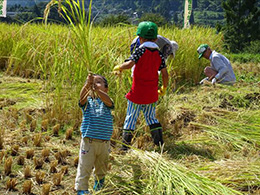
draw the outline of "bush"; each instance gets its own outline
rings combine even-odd
[[[260,63],[260,54],[244,53],[240,53],[238,54],[228,54],[227,56],[231,61],[241,63],[246,63],[251,62],[256,63]]]
[[[244,50],[245,53],[258,54],[260,54],[260,40],[255,40],[257,41],[252,41],[249,46],[247,46]]]
[[[167,23],[166,19],[161,15],[159,14],[149,13],[145,13],[147,14],[143,14],[141,18],[140,17],[139,22],[146,21],[150,21],[155,23],[159,26],[162,26],[166,24]]]
[[[130,24],[129,17],[125,15],[110,15],[106,17],[100,22],[101,27],[102,26],[113,26],[123,24]]]

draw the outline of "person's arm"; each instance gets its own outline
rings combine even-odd
[[[163,87],[166,88],[167,88],[169,79],[168,77],[168,73],[167,68],[163,68],[162,70],[161,68],[162,79],[163,83]]]
[[[131,60],[130,60],[128,61],[127,61],[120,65],[118,65],[119,70],[121,71],[126,69],[130,69],[134,66],[135,62]]]
[[[95,91],[96,93],[99,97],[104,103],[107,107],[113,107],[113,102],[107,93],[101,90],[96,88]]]
[[[79,102],[82,107],[85,103],[86,103],[88,95],[89,95],[91,88],[93,84],[93,78],[92,74],[89,74],[87,78],[87,80],[83,87],[82,88],[80,94],[80,98]]]
[[[145,52],[145,48],[140,48],[140,47],[136,49],[134,53],[133,53],[129,59],[129,61],[127,61],[120,65],[115,66],[113,70],[113,71],[117,72],[115,71],[121,71],[126,69],[130,69],[137,63],[139,59],[143,54]]]
[[[216,69],[218,73],[217,74],[215,77],[217,80],[221,80],[223,77],[228,71],[228,67],[226,65],[220,57],[214,57],[214,59],[212,61],[213,67],[214,65],[215,71]]]
[[[131,69],[135,64],[135,62],[131,60],[130,60],[128,61],[127,61],[120,65],[115,66],[113,70],[115,72],[120,71],[120,72],[126,69]]]

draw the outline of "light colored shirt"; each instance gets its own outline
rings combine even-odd
[[[160,51],[163,55],[165,59],[171,54],[173,54],[175,57],[175,52],[176,52],[178,48],[178,44],[174,41],[171,41],[164,37],[160,35],[157,35],[157,40],[155,42],[158,46]],[[140,46],[140,42],[139,37],[136,37],[132,42],[130,48],[130,52],[133,53],[137,47],[138,48]]]
[[[227,84],[233,85],[236,81],[236,78],[230,62],[226,57],[221,54],[216,52],[217,51],[212,51],[211,55],[210,55],[209,59],[211,63],[211,67],[216,71],[218,72],[216,76],[214,77],[217,79],[218,83]]]
[[[87,97],[87,101],[85,105],[81,106],[82,105],[78,105],[81,107],[83,114],[83,120],[81,126],[81,128],[82,138],[87,137],[96,139],[109,140],[110,140],[113,130],[113,124],[112,117],[110,109],[114,107],[113,106],[110,108],[106,106],[100,98],[96,98],[94,99],[90,97]]]

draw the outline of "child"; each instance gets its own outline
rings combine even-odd
[[[152,22],[147,21],[139,23],[137,30],[137,34],[139,37],[141,45],[134,52],[131,56],[129,61],[127,61],[120,65],[114,66],[114,71],[121,71],[125,69],[131,69],[135,64],[135,68],[133,74],[133,81],[132,86],[130,92],[126,95],[127,101],[128,99],[127,113],[124,124],[123,131],[123,143],[122,150],[128,150],[129,147],[126,145],[130,145],[133,137],[133,131],[134,131],[137,119],[141,110],[143,111],[144,115],[147,125],[149,125],[154,144],[159,145],[163,144],[162,130],[162,126],[156,118],[155,113],[155,109],[156,103],[158,99],[158,94],[163,96],[166,92],[166,89],[168,85],[168,74],[163,54],[159,51],[159,47],[154,43],[157,39],[158,29],[156,24]],[[163,83],[163,85],[158,92],[158,71],[161,71]]]
[[[77,174],[75,182],[75,188],[77,191],[77,195],[89,194],[88,187],[88,181],[92,172],[93,166],[95,169],[95,180],[94,189],[95,191],[99,190],[103,187],[104,183],[105,176],[107,172],[108,166],[108,162],[110,146],[110,140],[113,130],[111,111],[110,111],[114,106],[113,102],[107,94],[108,90],[108,85],[107,81],[103,76],[94,74],[95,75],[89,74],[87,80],[80,93],[80,97],[79,106],[81,107],[83,114],[83,120],[81,126],[81,133],[82,137],[80,147],[79,158],[79,162],[77,170]]]

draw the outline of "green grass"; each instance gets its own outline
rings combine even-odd
[[[6,107],[11,106],[9,104],[14,104],[14,106],[18,109],[22,109],[28,107],[40,107],[44,106],[44,100],[43,102],[44,93],[41,92],[42,88],[42,82],[37,81],[33,79],[23,79],[16,77],[17,78],[11,77],[3,77],[2,73],[0,76],[1,85],[0,86],[1,93],[0,98],[3,103],[6,99],[7,100],[10,100],[8,104],[8,101],[6,103]]]
[[[239,54],[227,54],[227,57],[231,60],[235,62],[242,63],[249,63],[251,62],[256,63],[260,63],[260,54],[255,54],[245,53],[241,53]]]

